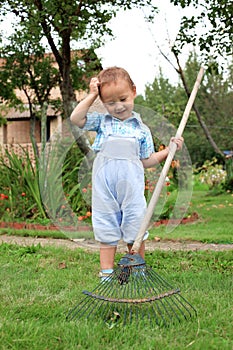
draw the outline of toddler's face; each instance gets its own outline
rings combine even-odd
[[[101,99],[109,113],[116,118],[122,120],[126,120],[132,116],[132,112],[134,105],[134,100],[136,96],[136,87],[131,87],[127,81],[122,79],[115,82],[113,82],[106,84],[101,87]]]

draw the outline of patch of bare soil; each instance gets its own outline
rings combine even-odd
[[[23,246],[28,246],[40,244],[42,246],[47,246],[47,245],[59,247],[65,247],[69,249],[74,249],[81,248],[85,250],[90,252],[94,251],[98,251],[100,245],[93,239],[78,239],[74,240],[64,239],[42,238],[32,237],[26,237],[7,235],[0,235],[0,244],[2,243],[17,244]],[[162,250],[168,251],[170,250],[174,251],[179,250],[190,251],[207,250],[220,251],[229,250],[233,250],[233,244],[219,244],[203,243],[195,241],[187,241],[151,240],[146,241],[146,251],[153,251],[157,249]],[[126,246],[124,242],[120,242],[118,246],[118,252],[126,252]]]
[[[60,246],[70,249],[74,249],[81,248],[87,251],[99,251],[99,244],[93,239],[87,239],[83,238],[79,239],[57,239],[49,238],[27,237],[8,235],[4,235],[0,235],[0,243],[4,243],[17,244],[23,246],[28,246],[40,244],[42,246],[50,245],[59,247]],[[181,241],[175,240],[161,240],[156,238],[153,240],[147,240],[146,245],[146,251],[153,251],[157,249],[169,251],[170,250],[184,250],[188,251],[207,250],[220,251],[229,250],[233,250],[233,244],[223,244],[203,243],[196,241],[189,241],[185,240]],[[19,229],[34,229],[43,231],[46,230],[58,230],[59,228],[55,226],[45,226],[33,224],[19,223],[7,223],[1,222],[0,227]],[[194,212],[191,216],[177,221],[179,223],[185,224],[195,222],[199,219],[198,214]],[[120,242],[118,246],[118,252],[126,252],[126,245],[124,242]],[[157,226],[167,224],[168,220],[161,220],[154,223],[152,226]],[[83,231],[91,230],[89,226],[84,226],[79,228]],[[172,224],[177,224],[175,219]]]

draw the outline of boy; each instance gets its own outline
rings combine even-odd
[[[71,122],[84,130],[96,131],[97,135],[92,146],[97,155],[94,162],[92,176],[92,220],[95,239],[100,242],[100,262],[101,270],[100,275],[104,280],[113,271],[115,254],[118,242],[122,238],[127,244],[129,253],[138,232],[146,210],[146,201],[144,195],[144,168],[151,167],[165,160],[169,152],[168,146],[162,151],[154,152],[153,140],[149,128],[142,121],[139,115],[133,111],[136,94],[136,88],[127,71],[118,67],[111,67],[101,71],[98,76],[91,79],[88,96],[78,104],[71,115]],[[88,113],[89,109],[99,95],[108,113]],[[184,138],[170,139],[177,144],[177,150],[181,149]],[[143,240],[139,253],[144,259],[145,249],[145,244]],[[145,232],[144,241],[149,233]]]

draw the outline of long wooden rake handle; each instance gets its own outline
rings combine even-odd
[[[149,225],[155,207],[158,201],[161,192],[172,161],[174,156],[176,152],[177,146],[173,141],[169,147],[169,153],[167,157],[159,178],[149,203],[147,209],[145,216],[143,220],[135,241],[132,247],[132,252],[138,253],[144,236],[147,229]],[[183,133],[185,127],[191,110],[198,90],[204,73],[204,68],[203,70],[202,66],[197,76],[197,78],[190,96],[188,101],[177,131],[175,137],[181,137]]]

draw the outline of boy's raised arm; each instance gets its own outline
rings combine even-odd
[[[86,115],[89,109],[94,102],[98,95],[98,83],[99,83],[97,78],[92,78],[90,84],[90,90],[88,95],[76,106],[71,114],[70,118],[71,122],[81,128],[83,128],[86,122]]]

